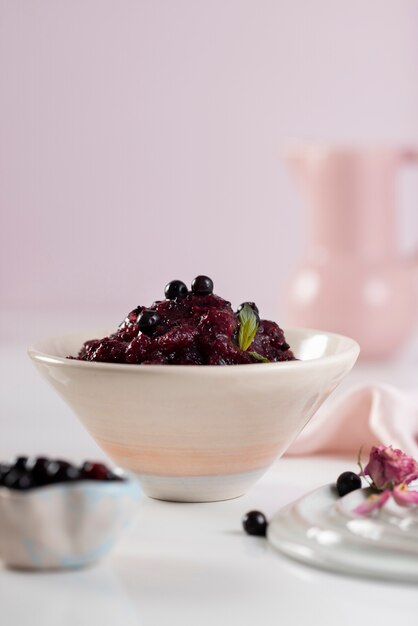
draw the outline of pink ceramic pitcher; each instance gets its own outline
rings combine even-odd
[[[399,253],[397,243],[397,173],[399,165],[405,161],[418,159],[418,151],[413,149],[355,147],[311,146],[303,145],[290,147],[287,158],[297,171],[306,193],[310,207],[308,222],[308,243],[304,260],[289,282],[285,301],[287,321],[293,325],[325,329],[349,335],[360,343],[362,358],[383,358],[392,354],[409,336],[417,318],[416,259],[405,258]]]

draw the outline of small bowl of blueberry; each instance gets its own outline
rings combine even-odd
[[[40,457],[19,457],[12,463],[0,463],[0,559],[7,567],[32,570],[76,568],[92,564],[107,554],[123,529],[131,519],[137,507],[139,496],[139,487],[137,481],[119,470],[111,470],[105,464],[87,461],[78,466],[63,460]]]

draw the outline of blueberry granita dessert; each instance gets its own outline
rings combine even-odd
[[[261,319],[256,305],[251,302],[242,303],[235,312],[228,301],[213,293],[213,282],[208,276],[198,276],[193,280],[190,291],[185,283],[179,280],[173,280],[166,285],[164,293],[165,299],[157,301],[148,307],[138,306],[128,314],[115,333],[103,338],[92,339],[85,342],[76,358],[86,361],[137,364],[202,365],[229,365],[287,361],[296,360],[285,339],[283,331],[275,322]]]
[[[25,490],[57,483],[68,483],[82,480],[105,481],[120,481],[124,480],[121,475],[109,469],[105,464],[96,462],[86,461],[82,465],[77,466],[63,460],[58,460],[41,457],[32,458],[23,456],[19,456],[12,464],[0,463],[0,488],[5,487],[16,490]]]

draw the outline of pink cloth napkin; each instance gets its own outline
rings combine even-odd
[[[418,460],[418,403],[410,396],[392,386],[380,384],[355,389],[339,397],[330,406],[327,402],[316,414],[287,451],[287,455],[329,454],[327,453],[357,455],[361,445],[366,458],[371,445],[392,445]]]

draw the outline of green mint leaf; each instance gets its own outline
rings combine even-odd
[[[258,361],[261,362],[266,363],[270,363],[270,361],[265,357],[254,351],[251,351],[247,353],[249,354]]]
[[[245,304],[239,313],[240,326],[239,328],[238,339],[238,343],[241,350],[246,351],[250,346],[256,334],[258,326],[258,321],[257,317],[252,308],[247,304]]]

